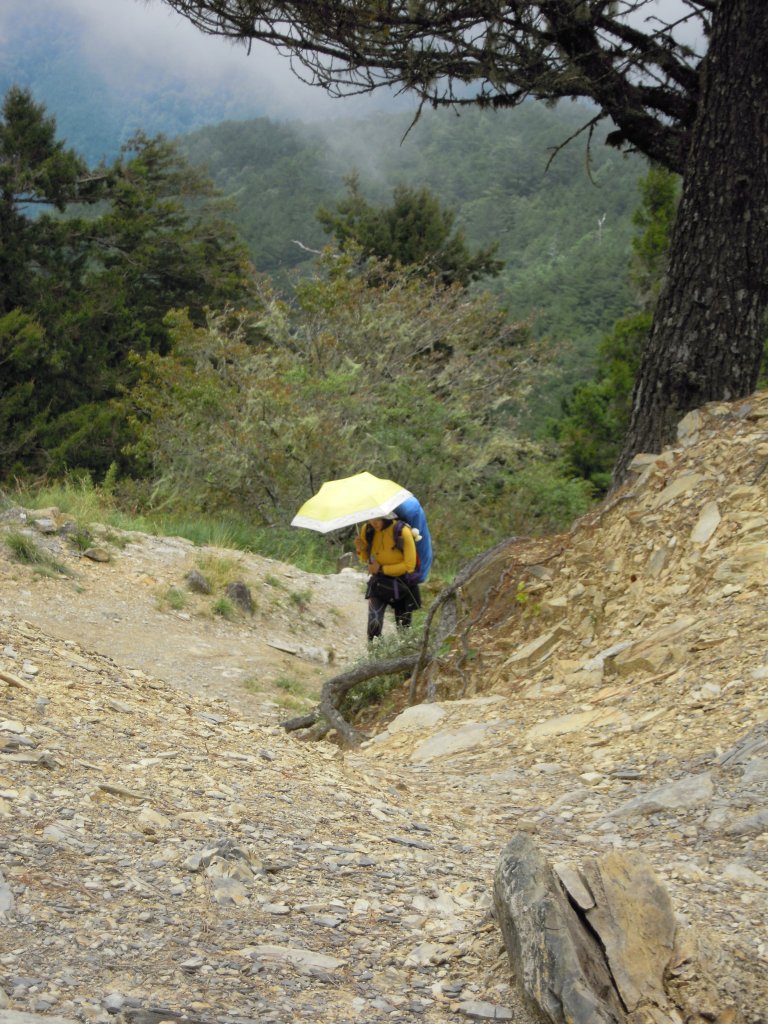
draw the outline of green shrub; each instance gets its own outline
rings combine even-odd
[[[79,527],[68,535],[68,539],[75,549],[81,553],[93,545],[93,536],[87,528],[83,527]]]
[[[171,587],[167,589],[160,599],[161,607],[166,607],[176,611],[181,611],[188,605],[188,596],[186,592],[178,588]]]
[[[282,697],[278,697],[275,702],[279,706],[287,710],[296,711],[301,711],[305,710],[307,706],[306,701],[301,699],[290,696],[286,696]]]
[[[289,597],[290,602],[301,611],[305,610],[308,606],[311,600],[312,596],[311,590],[306,589],[299,591],[294,591],[290,592]]]
[[[346,693],[340,709],[345,718],[352,718],[369,709],[384,710],[390,695],[394,690],[404,685],[406,681],[402,674],[376,677],[358,684]],[[399,630],[392,634],[383,635],[368,647],[364,661],[381,661],[417,653],[421,645],[425,615],[424,610],[414,613],[412,627],[408,630]]]
[[[212,608],[213,613],[230,621],[234,620],[237,616],[235,605],[226,596],[218,599],[213,603]]]

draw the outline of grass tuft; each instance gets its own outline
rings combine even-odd
[[[212,606],[212,610],[214,614],[223,618],[229,621],[236,619],[237,615],[236,608],[232,601],[225,597],[221,597]]]
[[[241,574],[241,568],[239,560],[234,557],[206,554],[196,558],[196,566],[209,583],[213,591],[219,591],[223,589]]]
[[[301,611],[306,610],[312,598],[312,590],[302,590],[300,591],[292,591],[289,595],[289,599],[292,604]]]
[[[82,553],[92,546],[94,542],[91,532],[86,528],[82,527],[78,527],[75,531],[68,535],[69,541],[78,552]]]
[[[158,604],[161,609],[170,609],[176,611],[181,611],[187,606],[189,598],[186,592],[178,588],[170,587],[158,598]]]
[[[19,531],[11,531],[6,536],[5,543],[12,556],[19,562],[30,565],[43,574],[48,575],[73,575],[72,571],[49,552],[38,545],[32,537]]]
[[[303,697],[306,696],[306,687],[300,682],[290,677],[279,677],[274,680],[274,685],[280,689],[295,696]]]
[[[338,552],[333,542],[316,533],[287,526],[259,527],[243,520],[201,514],[192,515],[147,512],[143,514],[121,506],[114,484],[100,486],[93,483],[88,475],[73,476],[35,488],[20,486],[12,493],[5,493],[5,503],[30,508],[54,506],[86,526],[98,523],[129,532],[133,531],[160,536],[176,536],[184,538],[199,546],[209,546],[250,552],[295,566],[305,571],[320,574],[335,573]]]

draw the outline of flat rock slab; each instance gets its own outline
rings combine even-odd
[[[498,723],[468,723],[460,728],[439,732],[422,743],[413,751],[410,760],[414,762],[426,762],[480,746],[492,731],[497,727]]]
[[[712,798],[714,790],[711,773],[703,773],[693,776],[688,776],[639,796],[622,804],[612,813],[612,817],[625,817],[633,815],[647,815],[661,812],[707,805]]]
[[[413,730],[430,729],[445,716],[446,712],[436,703],[415,705],[406,709],[400,714],[388,725],[387,732],[391,734]]]
[[[251,956],[258,960],[287,963],[301,970],[319,970],[327,972],[332,972],[343,966],[344,961],[328,955],[305,949],[264,944],[256,946],[249,950]]]
[[[675,919],[669,896],[645,861],[638,855],[631,856],[615,851],[598,860],[587,861],[582,871],[582,876],[595,901],[595,905],[586,911],[586,917],[599,936],[623,1002],[629,1011],[634,1011],[644,1001],[663,1008],[667,1002],[663,980],[664,972],[673,952],[676,930]]]

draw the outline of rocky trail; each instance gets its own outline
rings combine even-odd
[[[462,595],[467,621],[456,652],[437,668],[438,699],[392,716],[359,750],[301,741],[278,726],[301,704],[309,705],[325,677],[361,656],[365,611],[359,574],[317,577],[253,556],[197,549],[183,541],[102,532],[97,541],[108,562],[76,554],[54,510],[8,510],[0,531],[28,533],[76,575],[42,575],[0,549],[0,1016],[33,1013],[79,1021],[340,1022],[509,1020],[525,1024],[544,1018],[520,997],[493,905],[494,876],[502,849],[513,835],[531,839],[573,894],[582,865],[644,858],[670,899],[676,930],[663,962],[664,995],[632,981],[632,956],[624,957],[621,1019],[634,1024],[759,1024],[768,1020],[768,624],[768,396],[709,407],[685,418],[674,449],[638,459],[627,487],[560,537],[510,543]],[[202,557],[209,572],[225,561],[254,597],[255,611],[228,620],[212,612],[215,595],[173,596]],[[622,908],[630,921],[616,945],[638,949],[630,901]]]

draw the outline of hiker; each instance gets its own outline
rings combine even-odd
[[[412,611],[422,606],[418,583],[416,543],[412,529],[393,514],[384,517],[373,519],[364,524],[355,540],[355,546],[360,560],[368,565],[369,579],[365,595],[368,601],[367,637],[369,642],[381,635],[386,607],[391,606],[394,612],[396,625],[400,629],[410,628]]]

